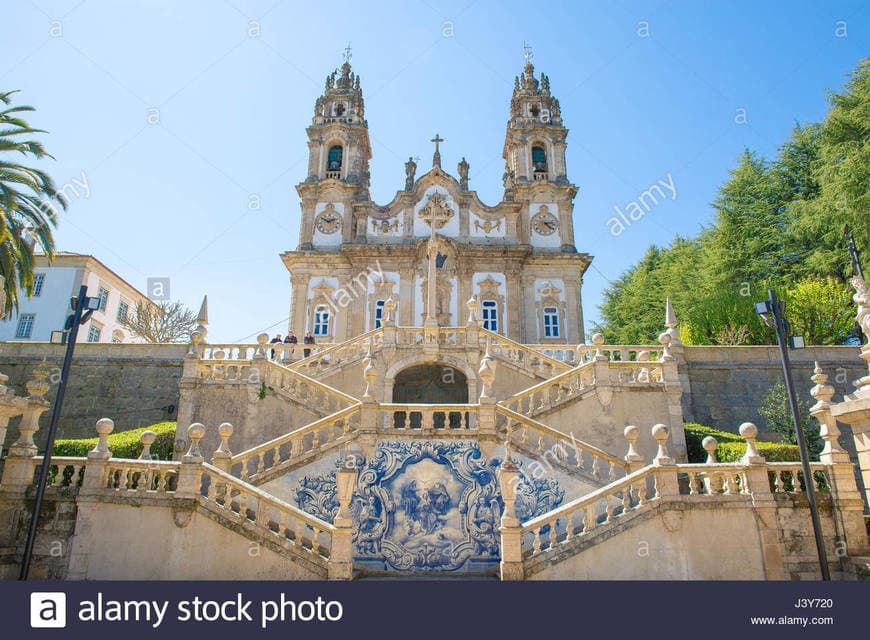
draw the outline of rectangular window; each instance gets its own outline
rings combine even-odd
[[[491,300],[482,302],[482,310],[484,325],[483,323],[483,328],[493,332],[498,332],[498,315],[496,302]]]
[[[44,274],[37,274],[34,276],[33,295],[35,297],[39,297],[44,284],[45,276]]]
[[[324,305],[320,305],[316,307],[314,317],[313,335],[315,336],[324,337],[329,335],[329,316],[330,316],[328,308]]]
[[[16,338],[29,338],[31,337],[33,325],[35,317],[33,314],[25,314],[20,316],[16,332]]]
[[[382,327],[382,322],[384,306],[384,300],[378,300],[375,304],[375,315],[374,328],[376,329]]]
[[[117,316],[117,320],[122,322],[126,319],[129,309],[129,304],[122,300],[119,303]]]
[[[92,324],[89,329],[87,339],[88,342],[94,343],[99,342],[101,334],[101,327],[96,326]]]
[[[559,338],[559,322],[558,309],[555,307],[545,307],[543,311],[544,327],[544,338]]]
[[[98,290],[98,296],[100,303],[99,309],[102,311],[106,310],[109,293],[110,292],[106,289],[101,286]]]

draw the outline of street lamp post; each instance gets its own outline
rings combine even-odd
[[[61,376],[49,426],[47,440],[40,470],[26,542],[18,580],[27,580],[32,557],[38,523],[48,479],[53,448],[73,355],[79,326],[88,320],[93,312],[99,307],[100,298],[87,298],[87,286],[81,285],[78,296],[72,300],[73,314],[68,322],[69,332],[66,342],[67,346],[61,372]]]
[[[830,575],[816,500],[814,481],[810,464],[805,435],[801,426],[801,421],[788,351],[789,330],[787,321],[784,316],[782,305],[773,290],[769,290],[769,299],[755,304],[756,311],[767,325],[775,329],[780,352],[785,385],[797,440],[802,470],[804,476],[806,493],[810,510],[815,540],[822,579],[826,581],[830,580]],[[803,346],[802,341],[795,340],[795,346]],[[798,480],[795,473],[794,482],[797,486]]]

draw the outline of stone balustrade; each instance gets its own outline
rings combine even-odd
[[[64,456],[52,456],[49,467],[49,473],[47,486],[58,487],[81,487],[87,460],[83,458],[70,457]],[[35,474],[38,468],[43,462],[42,456],[33,457],[34,469],[34,475],[33,480],[34,484],[39,480]]]
[[[573,366],[583,362],[578,356],[578,351],[576,347],[571,345],[545,344],[525,344],[528,348],[541,353],[549,357]]]
[[[544,378],[550,378],[564,371],[571,369],[571,365],[549,356],[536,349],[509,339],[499,334],[483,329],[479,329],[480,339],[490,338],[490,351],[492,356],[513,364]]]
[[[350,439],[360,428],[360,404],[358,403],[326,417],[228,458],[225,468],[242,480],[256,483],[263,482],[279,474],[291,465],[301,464],[319,457],[323,452],[333,449]]]
[[[576,470],[600,483],[607,483],[625,475],[628,471],[629,466],[627,462],[596,447],[578,440],[572,435],[564,433],[502,406],[496,406],[496,426],[498,433],[504,436],[507,441],[538,459],[550,462],[558,462],[572,470]]]
[[[603,356],[605,360],[612,362],[635,362],[640,361],[657,362],[663,353],[660,345],[603,345],[597,346],[581,345],[575,348],[575,360],[579,363],[593,361],[598,356]]]
[[[499,403],[500,405],[525,416],[530,417],[547,411],[567,401],[576,397],[594,385],[595,381],[595,370],[592,363],[586,363],[528,388]]]
[[[263,368],[263,383],[277,392],[286,394],[291,399],[321,415],[328,415],[357,403],[357,399],[352,396],[310,377],[276,363],[265,361]]]
[[[392,430],[404,432],[415,431],[426,433],[435,431],[448,432],[476,432],[478,428],[478,414],[479,406],[474,404],[379,404],[377,410],[377,426],[379,431],[388,431]]]
[[[528,559],[575,539],[588,537],[598,529],[624,518],[633,512],[659,500],[661,496],[657,488],[656,475],[661,471],[654,467],[646,467],[554,510],[532,519],[521,526],[523,558]]]
[[[374,350],[382,348],[384,340],[384,331],[381,327],[362,334],[352,340],[332,345],[283,345],[283,347],[296,347],[291,358],[301,358],[287,366],[291,369],[301,372],[311,377],[319,377],[340,369],[344,366],[359,361],[366,356],[370,347]],[[302,357],[304,348],[312,348],[312,353],[306,358]],[[286,349],[282,353],[283,362],[288,359]]]
[[[335,526],[254,487],[225,472],[208,465],[203,465],[200,489],[200,502],[209,510],[254,528],[265,538],[285,547],[292,547],[326,563],[331,556]]]
[[[112,459],[106,463],[103,473],[103,478],[100,484],[102,488],[121,493],[161,493],[172,492],[176,490],[181,463],[169,461]]]

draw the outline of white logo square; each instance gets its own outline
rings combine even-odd
[[[30,616],[31,628],[66,628],[66,594],[59,592],[35,592],[31,593]]]

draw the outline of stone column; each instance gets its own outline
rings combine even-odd
[[[652,429],[652,436],[657,441],[658,449],[652,464],[656,467],[656,487],[659,498],[666,498],[679,495],[679,490],[676,463],[669,453],[667,447],[667,442],[669,435],[668,427],[663,424],[656,424]]]
[[[522,292],[521,308],[518,312],[521,318],[521,325],[519,339],[522,343],[530,344],[539,342],[537,335],[538,330],[537,311],[535,301],[535,297],[536,293],[534,289],[535,279],[534,274],[528,273],[523,273],[520,277]]]
[[[328,566],[328,579],[333,580],[351,580],[353,573],[353,553],[352,549],[353,527],[353,520],[350,505],[357,478],[356,461],[350,457],[342,462],[336,473],[336,484],[339,509],[334,520],[335,531],[333,531],[331,550]]]
[[[506,290],[505,313],[505,317],[504,321],[507,328],[506,334],[509,338],[519,341],[522,339],[521,322],[521,310],[524,303],[520,285],[520,267],[512,263],[505,269],[505,284]]]
[[[187,432],[190,447],[187,453],[182,457],[182,464],[179,470],[176,489],[176,498],[191,498],[195,499],[199,496],[202,477],[202,466],[204,459],[199,447],[199,442],[205,434],[205,427],[200,423],[193,423],[188,427]]]
[[[579,275],[573,274],[563,276],[563,280],[565,288],[566,311],[565,328],[565,342],[568,344],[576,344],[580,341],[582,333],[580,326],[581,319],[580,298],[580,280]]]
[[[297,336],[300,341],[304,335],[307,321],[307,300],[310,275],[306,273],[297,273],[292,274],[291,280],[292,286],[290,317],[289,327]]]
[[[414,315],[418,312],[414,308],[414,290],[415,272],[413,268],[400,269],[399,320],[397,325],[404,326],[420,326],[420,321]]]
[[[505,443],[505,458],[498,471],[498,479],[504,505],[504,509],[500,522],[501,553],[500,572],[501,580],[524,580],[524,571],[522,557],[522,529],[516,513],[516,488],[519,483],[519,476],[518,467],[511,457],[509,443]]]

